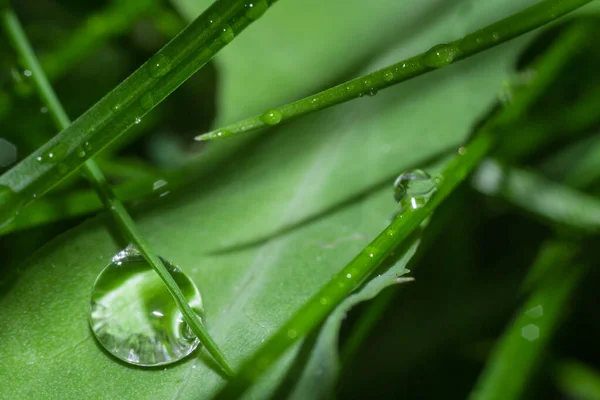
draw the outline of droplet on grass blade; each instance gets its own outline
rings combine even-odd
[[[187,324],[168,290],[161,279],[136,248],[131,245],[113,257],[112,261],[102,271],[97,278],[92,290],[90,309],[90,325],[97,339],[108,352],[127,363],[143,366],[153,366],[170,364],[179,360],[193,352],[200,343]],[[161,258],[163,263],[183,293],[190,306],[198,316],[203,316],[203,308],[200,293],[192,280],[175,265]]]
[[[394,197],[401,207],[401,212],[411,209],[416,209],[422,207],[429,199],[438,188],[438,178],[433,178],[426,172],[418,169],[401,174],[394,183]]]

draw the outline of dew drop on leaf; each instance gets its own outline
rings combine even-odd
[[[247,4],[246,17],[251,20],[256,20],[262,16],[266,11],[269,7],[266,0],[256,0],[258,1],[253,1]]]
[[[150,75],[155,78],[161,77],[165,75],[170,71],[171,67],[169,59],[163,54],[159,54],[151,58],[149,62],[149,67]]]
[[[225,43],[229,43],[233,40],[235,35],[231,27],[228,26],[224,28],[223,29],[220,35],[220,39]]]
[[[394,183],[394,197],[401,207],[401,211],[405,211],[411,209],[416,209],[422,207],[429,199],[437,189],[438,185],[438,180],[430,176],[427,172],[418,169],[401,174]]]
[[[424,62],[426,66],[436,68],[442,67],[452,63],[458,54],[458,50],[455,46],[443,44],[435,46],[426,52],[424,56]]]
[[[151,93],[145,93],[141,98],[139,103],[142,110],[147,111],[151,110],[152,109],[154,105],[154,101],[153,97]]]
[[[66,145],[62,143],[57,143],[37,157],[37,160],[43,163],[57,163],[63,159],[66,155],[68,149]]]
[[[111,262],[102,270],[93,286],[90,307],[90,324],[93,332],[97,339],[108,352],[127,363],[143,366],[153,366],[170,364],[179,360],[193,352],[200,343],[187,324],[172,297],[162,281],[136,248],[131,245],[114,256]],[[200,316],[204,315],[200,293],[191,279],[175,265],[161,257],[161,260],[182,291],[191,308]]]
[[[282,115],[279,111],[275,110],[270,110],[261,116],[261,120],[267,124],[270,125],[274,125],[278,124],[281,120],[282,119]]]

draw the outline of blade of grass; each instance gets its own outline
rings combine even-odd
[[[245,0],[217,0],[214,4],[128,78],[60,133],[0,177],[0,226],[12,218],[24,206],[39,198],[66,177],[76,171],[87,160],[123,134],[209,60],[222,48],[262,15],[277,0],[262,0],[250,3]]]
[[[574,361],[566,361],[560,363],[556,369],[555,375],[557,379],[560,390],[569,398],[584,400],[600,400],[600,373],[596,370],[582,363]]]
[[[295,342],[309,333],[381,264],[393,250],[412,233],[475,168],[491,150],[497,141],[496,130],[504,132],[519,121],[554,79],[556,70],[561,68],[563,64],[556,56],[557,49],[545,55],[540,65],[549,70],[538,73],[526,90],[516,94],[511,104],[495,115],[482,126],[469,145],[461,149],[458,156],[448,163],[443,173],[438,189],[429,201],[421,208],[403,213],[397,216],[387,228],[381,233],[331,280],[326,284],[313,296],[262,346],[241,366],[239,374],[218,393],[216,398],[221,399],[238,398],[273,363]],[[574,38],[580,39],[587,31],[579,26],[565,32],[560,46],[553,46],[560,49]]]
[[[579,246],[573,243],[558,240],[546,243],[533,266],[525,282],[524,289],[531,292],[531,294],[513,321],[502,336],[469,398],[473,400],[486,400],[497,399],[508,400],[521,398],[526,385],[559,323],[565,306],[570,296],[586,270],[586,265],[577,261]]]
[[[275,125],[297,117],[366,95],[374,95],[380,90],[445,66],[496,46],[548,23],[590,2],[592,0],[545,0],[523,11],[452,42],[435,46],[426,52],[402,61],[377,71],[346,82],[316,94],[244,120],[196,137],[196,140],[209,140],[222,138],[256,130],[265,126]]]
[[[500,197],[552,226],[556,224],[589,233],[597,233],[600,229],[600,201],[595,197],[579,192],[564,185],[555,183],[535,173],[513,167],[502,167],[498,162],[491,160],[486,160],[479,168],[473,180],[474,187],[485,194]]]
[[[108,184],[101,170],[93,159],[89,159],[83,164],[82,171],[94,188],[105,206],[111,213],[120,229],[121,233],[137,248],[163,281],[176,303],[184,318],[194,333],[200,340],[219,365],[229,375],[233,375],[233,371],[215,342],[202,324],[199,318],[193,311],[187,302],[186,298],[169,272],[138,231],[135,223],[120,200],[116,196]],[[6,33],[10,38],[15,50],[22,59],[27,68],[31,70],[35,87],[52,117],[54,122],[58,129],[64,129],[70,125],[70,121],[60,102],[48,81],[30,45],[18,19],[12,10],[6,8],[2,13],[3,26]]]

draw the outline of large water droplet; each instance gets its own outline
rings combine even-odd
[[[435,46],[425,53],[424,58],[424,62],[426,66],[436,68],[442,67],[451,63],[452,63],[458,54],[458,48],[454,46],[443,44]]]
[[[68,148],[65,144],[61,143],[57,143],[37,157],[37,160],[44,163],[56,163],[62,160],[66,156]]]
[[[113,257],[111,263],[105,267],[96,280],[92,292],[90,308],[90,324],[97,339],[109,353],[126,362],[142,366],[155,366],[176,362],[191,353],[200,343],[183,319],[182,315],[164,284],[153,269],[136,249],[131,245]],[[202,301],[199,291],[191,279],[176,266],[161,257],[161,260],[182,291],[191,308],[199,315],[203,315]]]
[[[265,0],[257,0],[247,4],[247,8],[246,17],[251,20],[255,20],[261,17],[267,10],[269,6]]]
[[[161,77],[167,74],[171,68],[170,61],[166,56],[162,54],[158,54],[153,57],[149,62],[149,67],[150,75],[156,78]]]
[[[231,27],[228,26],[224,28],[223,29],[220,35],[220,39],[225,43],[229,43],[233,40],[235,35]]]
[[[274,125],[278,124],[281,120],[282,118],[282,114],[278,111],[273,109],[268,111],[264,114],[261,116],[261,120],[267,124],[270,125]]]
[[[432,177],[424,171],[418,169],[401,174],[394,183],[394,197],[401,207],[401,211],[405,211],[409,209],[416,209],[422,207],[429,199],[437,189],[438,179]]]

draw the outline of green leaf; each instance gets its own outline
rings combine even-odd
[[[183,190],[171,193],[136,217],[142,233],[158,253],[178,265],[192,277],[202,292],[206,309],[206,327],[236,368],[245,360],[309,298],[385,227],[396,210],[391,187],[394,177],[408,168],[427,168],[431,160],[456,149],[469,132],[477,117],[491,106],[524,39],[520,39],[486,53],[386,91],[373,98],[356,101],[306,117],[265,134],[237,138],[211,146],[204,155],[204,174]],[[216,393],[224,383],[204,354],[163,370],[145,370],[122,365],[105,354],[90,336],[87,319],[89,297],[95,277],[123,245],[115,243],[107,228],[108,218],[99,217],[59,237],[23,263],[18,276],[1,291],[0,305],[5,323],[0,326],[3,355],[0,371],[5,391],[15,398],[205,398]],[[450,8],[444,15],[421,4],[425,19],[415,20],[412,34],[365,68],[360,74],[456,37],[524,6],[517,0],[499,6],[493,1],[473,3],[469,8]],[[264,398],[276,388],[294,353],[290,352],[250,394]],[[379,51],[389,43],[386,35],[376,44],[345,39],[366,53]],[[403,10],[413,12],[420,7],[404,5]],[[389,18],[387,27],[396,26],[396,19]],[[277,17],[295,19],[293,13]],[[337,47],[340,42],[330,41],[328,46]],[[381,21],[376,21],[378,29],[384,30]],[[289,57],[303,57],[299,51]]]

